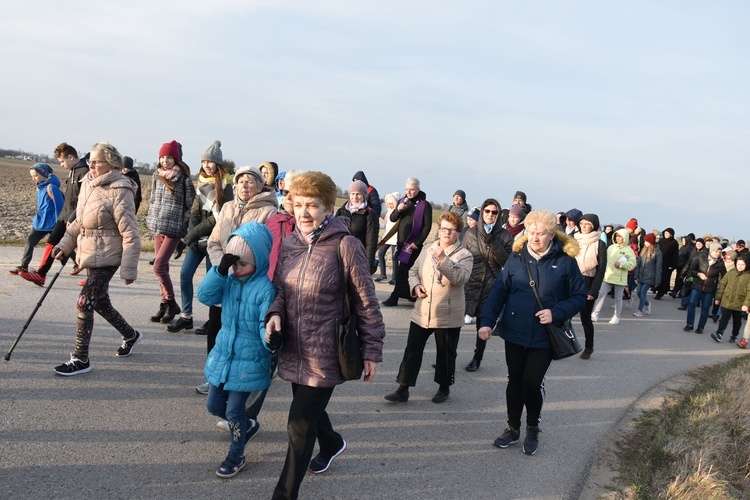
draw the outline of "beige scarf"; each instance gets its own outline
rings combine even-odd
[[[595,276],[598,264],[598,251],[601,231],[594,231],[588,234],[578,233],[574,234],[574,237],[579,244],[581,250],[576,258],[580,270],[583,276],[590,277]]]

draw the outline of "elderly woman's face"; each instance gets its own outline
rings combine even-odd
[[[356,191],[353,191],[349,193],[349,201],[353,204],[359,204],[363,202],[364,201],[364,197],[361,193]]]
[[[312,232],[320,226],[328,216],[332,214],[332,207],[326,207],[321,198],[317,197],[309,197],[297,195],[293,197],[293,207],[296,224],[304,234],[308,234]]]
[[[386,201],[386,205],[389,210],[391,210],[395,208],[396,206],[396,202],[393,197],[389,197]]]
[[[103,152],[99,150],[95,150],[90,152],[89,164],[89,169],[93,178],[95,178],[105,174],[109,172],[115,168],[107,162],[105,156]]]
[[[528,245],[533,251],[539,254],[544,253],[549,246],[553,236],[544,225],[536,223],[526,227],[526,233],[528,237]]]
[[[482,217],[485,225],[493,225],[497,221],[499,213],[498,206],[491,204],[486,206],[483,210]]]
[[[441,247],[446,248],[456,243],[459,237],[459,233],[455,225],[445,220],[440,222],[439,233],[439,239]]]
[[[508,221],[511,226],[515,226],[519,224],[521,220],[519,217],[513,215],[509,215],[508,217]]]
[[[260,192],[262,187],[253,175],[245,174],[235,179],[235,186],[238,197],[243,201],[247,201]]]

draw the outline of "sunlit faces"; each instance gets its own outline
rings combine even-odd
[[[233,272],[235,277],[242,277],[247,276],[255,272],[256,266],[240,260],[233,264],[232,269],[233,267]]]
[[[740,272],[742,272],[746,270],[746,263],[744,259],[737,259],[735,263],[736,270]]]
[[[333,211],[333,207],[326,207],[321,198],[317,197],[294,196],[293,201],[293,207],[296,224],[304,234],[310,234],[321,225],[324,221]]]
[[[79,160],[72,155],[67,155],[67,157],[62,156],[56,157],[57,161],[59,162],[61,166],[68,170],[72,170],[78,161]]]
[[[453,201],[455,206],[461,205],[463,202],[463,198],[462,200],[461,196],[456,194],[456,195],[453,196]]]
[[[89,167],[90,173],[93,178],[96,178],[109,172],[115,168],[107,162],[104,153],[100,150],[95,150],[91,151],[89,159]]]
[[[710,256],[715,259],[718,259],[721,254],[721,249],[720,247],[710,251]]]
[[[33,181],[37,184],[47,179],[36,170],[31,168],[30,173],[31,177]]]
[[[393,210],[396,206],[396,201],[391,197],[389,197],[386,201],[386,206],[389,210]]]
[[[236,176],[234,183],[237,195],[242,201],[247,201],[260,192],[262,187],[253,175],[247,174],[241,174],[238,179]]]
[[[553,234],[549,232],[545,225],[535,223],[526,227],[526,234],[528,237],[528,244],[531,249],[538,254],[544,253],[548,248],[553,237]]]
[[[580,220],[579,225],[580,229],[583,234],[587,234],[592,232],[594,231],[594,227],[592,223],[586,220]]]
[[[286,212],[293,215],[293,200],[290,195],[288,190],[283,190],[279,191],[283,198],[283,207]]]
[[[458,239],[459,235],[456,226],[453,225],[446,221],[442,221],[439,230],[439,239],[442,247],[446,248],[447,247],[455,244]]]
[[[405,187],[405,194],[407,198],[411,199],[413,198],[419,193],[420,189],[417,185],[413,184],[406,184]]]
[[[218,168],[217,164],[212,161],[204,160],[201,162],[201,166],[205,174],[209,177],[213,176],[216,172]]]
[[[174,167],[176,163],[174,158],[171,156],[164,155],[159,157],[159,167],[163,169],[170,170]]]
[[[266,166],[262,166],[260,169],[261,173],[263,176],[266,182],[266,184],[272,184],[272,179],[270,178],[272,174],[272,171]]]
[[[624,241],[622,235],[618,233],[615,233],[614,240],[615,243],[618,244],[622,244]]]
[[[361,193],[356,191],[353,191],[349,193],[349,199],[350,203],[355,204],[360,204],[364,202],[364,197]]]
[[[486,225],[492,225],[497,221],[499,212],[497,205],[487,205],[483,210],[483,215],[482,213],[483,220]]]
[[[521,220],[519,217],[513,215],[509,215],[508,218],[508,222],[510,225],[511,226],[515,226],[519,224]]]

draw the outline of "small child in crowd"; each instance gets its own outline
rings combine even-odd
[[[737,258],[734,264],[734,269],[729,270],[721,280],[716,296],[715,305],[721,305],[722,312],[719,321],[717,333],[711,334],[711,338],[718,342],[722,342],[722,337],[731,316],[732,322],[732,333],[729,342],[734,344],[740,331],[742,319],[742,312],[747,310],[750,303],[750,270],[748,270],[748,259],[745,255]]]
[[[218,265],[214,265],[202,281],[197,292],[198,300],[207,305],[222,304],[222,327],[217,336],[215,345],[208,356],[204,371],[209,387],[206,405],[209,413],[228,421],[231,439],[228,455],[215,474],[221,478],[232,478],[245,466],[245,445],[260,429],[259,422],[246,418],[245,405],[251,392],[266,390],[271,384],[270,358],[268,354],[271,350],[265,342],[264,317],[275,296],[275,288],[267,276],[272,240],[271,231],[264,225],[257,222],[248,222],[229,236],[226,252]]]

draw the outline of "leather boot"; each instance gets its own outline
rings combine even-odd
[[[181,309],[178,305],[174,299],[167,301],[167,310],[161,319],[161,323],[167,324],[172,322],[175,316],[181,313]]]
[[[476,358],[473,358],[469,364],[465,367],[465,370],[469,372],[473,372],[477,371],[480,366],[481,362],[482,361]]]
[[[164,302],[161,302],[160,305],[158,312],[154,315],[149,318],[153,322],[160,322],[160,321],[167,311],[168,307],[168,303]]]

